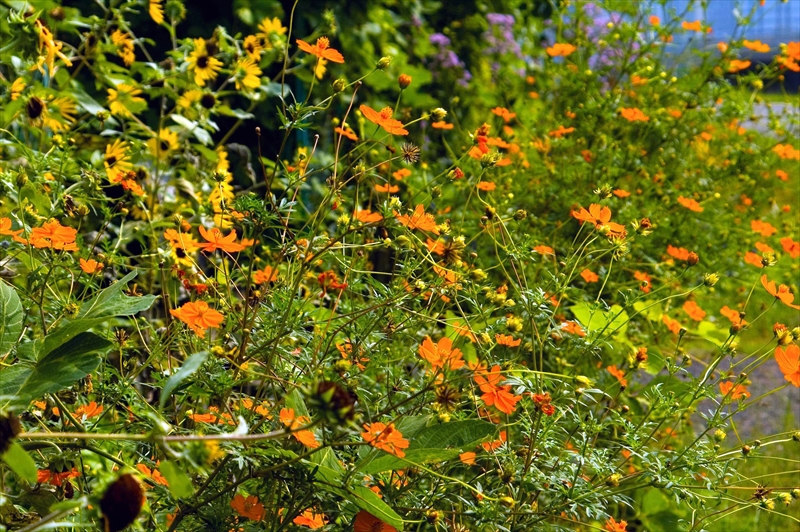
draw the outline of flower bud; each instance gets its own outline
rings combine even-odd
[[[343,91],[344,90],[346,86],[346,82],[342,78],[338,78],[332,83],[332,87],[335,93],[339,93]]]
[[[515,221],[520,221],[526,218],[527,218],[528,212],[522,209],[520,209],[515,212],[514,217]]]
[[[699,256],[698,254],[694,252],[690,252],[687,259],[687,263],[690,267],[695,265],[699,263]]]
[[[619,486],[621,477],[621,475],[617,473],[616,473],[609,476],[606,482],[609,486],[615,487]]]
[[[447,111],[439,106],[438,108],[431,109],[430,114],[432,119],[437,122],[443,120],[447,115]]]
[[[716,285],[720,278],[717,273],[708,273],[704,275],[703,280],[704,285],[708,287],[712,287]]]
[[[385,69],[387,67],[391,64],[392,58],[389,56],[384,56],[377,61],[376,67],[381,70]]]
[[[410,85],[412,81],[412,77],[406,74],[401,74],[398,78],[398,84],[401,90],[407,89],[406,88]]]

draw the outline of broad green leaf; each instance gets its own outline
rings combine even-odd
[[[374,516],[402,532],[404,523],[402,519],[392,508],[370,489],[364,486],[355,486],[351,489],[352,495],[349,499],[360,508],[367,511]]]
[[[85,332],[77,335],[39,360],[32,366],[24,366],[20,364],[8,370],[16,370],[10,373],[11,378],[6,386],[6,371],[3,371],[2,395],[16,395],[19,402],[25,404],[47,393],[54,393],[70,386],[93,371],[100,364],[100,354],[112,346],[111,342],[93,333]]]
[[[23,318],[23,309],[18,295],[15,289],[4,282],[0,281],[0,357],[3,357],[9,353],[15,345],[21,334]]]
[[[166,461],[159,464],[159,470],[167,480],[169,489],[174,497],[180,499],[189,499],[194,493],[193,487],[190,479],[186,473],[172,462]]]
[[[37,480],[37,469],[34,461],[30,456],[19,444],[12,442],[6,452],[2,455],[2,459],[15,474],[32,484],[35,484]]]
[[[729,331],[719,327],[715,324],[706,320],[698,324],[697,330],[697,334],[715,345],[720,346],[725,342],[729,335]]]
[[[628,315],[619,304],[611,306],[609,310],[605,311],[599,308],[594,308],[590,305],[586,303],[580,303],[569,308],[584,328],[589,332],[604,331],[603,334],[610,335],[624,335],[627,329]]]
[[[106,109],[84,91],[77,87],[70,90],[71,94],[81,107],[87,112],[93,115],[97,115],[100,112],[104,111]]]
[[[445,449],[417,449],[413,450],[406,450],[404,458],[399,458],[390,454],[384,454],[370,461],[363,467],[358,469],[365,474],[375,474],[386,471],[399,470],[430,462],[444,462],[453,459],[460,454],[460,449],[455,449],[451,450]]]
[[[52,206],[49,198],[42,185],[32,182],[28,182],[21,188],[19,195],[20,202],[26,200],[35,207],[39,214],[45,216],[49,215]]]
[[[656,304],[652,301],[637,301],[633,303],[633,307],[636,312],[639,312],[649,320],[656,322],[660,321],[662,313],[661,304]]]
[[[174,390],[179,386],[182,381],[197,371],[205,361],[209,353],[204,351],[190,356],[184,363],[179,370],[174,373],[168,380],[164,386],[161,395],[159,406],[162,410]]]
[[[123,293],[128,283],[136,277],[138,273],[135,269],[118,282],[103,290],[93,298],[82,305],[77,317],[79,319],[94,319],[133,315],[150,307],[156,296],[149,295],[138,297],[127,296]]]

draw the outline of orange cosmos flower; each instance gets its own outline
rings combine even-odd
[[[632,194],[631,193],[623,189],[616,189],[611,192],[615,195],[615,196],[622,199],[628,197]]]
[[[266,266],[263,270],[259,270],[255,271],[253,275],[253,279],[256,284],[262,284],[276,281],[278,276],[278,272],[270,266]]]
[[[491,191],[495,190],[496,186],[496,184],[492,182],[484,181],[480,181],[477,185],[478,190],[485,191]]]
[[[66,471],[58,473],[48,470],[37,470],[37,482],[41,484],[46,483],[59,487],[63,485],[64,481],[73,478],[78,478],[81,474],[74,466],[70,471]]]
[[[62,226],[56,219],[50,219],[39,228],[33,228],[31,232],[29,241],[32,246],[38,248],[49,248],[57,250],[70,251],[77,251],[77,247],[75,241],[77,230],[70,227]]]
[[[556,138],[560,138],[575,131],[574,127],[565,128],[562,124],[557,129],[549,132],[548,136]]]
[[[747,325],[747,321],[742,319],[741,314],[739,311],[732,309],[726,305],[720,309],[720,314],[724,316],[731,321],[732,325],[738,325],[743,326]]]
[[[344,128],[340,127],[335,127],[334,131],[349,139],[353,141],[358,141],[358,137],[352,129],[348,127]]]
[[[540,244],[541,245],[534,246],[533,251],[543,255],[555,255],[555,250],[551,247],[546,245]]]
[[[265,509],[256,496],[251,496],[245,497],[240,494],[236,494],[230,504],[233,510],[237,512],[241,516],[254,521],[260,521],[265,516]]]
[[[777,144],[772,150],[779,158],[789,160],[800,160],[800,150],[795,149],[794,147],[789,144]]]
[[[80,267],[85,273],[90,274],[94,274],[99,272],[103,270],[104,264],[97,261],[93,259],[87,260],[80,258],[79,261]]]
[[[0,219],[0,235],[12,236],[13,237],[18,237],[19,234],[23,232],[23,229],[15,230],[11,230],[12,224],[12,219],[5,217]]]
[[[460,453],[459,456],[460,461],[466,465],[475,465],[476,453],[469,451],[471,452]]]
[[[559,330],[566,333],[576,335],[580,337],[585,337],[586,333],[584,329],[577,322],[573,321],[566,321],[560,325]]]
[[[401,458],[406,456],[402,449],[408,448],[410,444],[408,440],[402,438],[402,433],[396,429],[393,423],[388,425],[378,422],[379,423],[365,424],[363,427],[366,432],[362,433],[361,437],[372,446]]]
[[[432,123],[431,122],[431,127],[435,129],[447,130],[451,130],[455,127],[454,126],[453,124],[442,121],[437,121]]]
[[[659,17],[655,15],[650,15],[648,19],[649,23],[654,26],[659,26],[661,21],[660,22],[660,17]]]
[[[768,222],[763,222],[759,220],[752,220],[750,225],[753,232],[758,233],[762,236],[767,237],[771,236],[777,233],[777,229]]]
[[[720,392],[723,397],[728,397],[732,400],[736,400],[744,398],[749,398],[751,395],[744,385],[734,383],[729,381],[719,382]]]
[[[392,173],[392,175],[396,180],[400,181],[406,177],[410,176],[412,172],[408,169],[406,168],[402,168]]]
[[[746,69],[751,66],[751,61],[745,60],[731,59],[727,70],[730,73],[737,73],[741,71]]]
[[[685,261],[689,259],[690,252],[686,248],[671,246],[673,245],[667,245],[667,253],[672,257],[676,259]]]
[[[682,26],[684,30],[691,31],[702,32],[702,25],[700,20],[692,22],[683,21]]]
[[[507,123],[517,116],[516,113],[514,113],[505,108],[501,107],[496,107],[491,110],[492,113],[497,116],[502,117],[505,122]]]
[[[365,209],[356,211],[355,215],[355,219],[363,223],[370,223],[379,222],[384,219],[380,213],[372,213],[370,209]]]
[[[599,276],[594,272],[593,272],[587,268],[581,271],[580,275],[584,280],[585,282],[590,283],[594,283],[599,281]]]
[[[196,241],[189,233],[181,233],[174,229],[167,229],[164,233],[165,239],[170,242],[171,246],[174,248],[183,250],[185,252],[192,252],[198,249],[203,245]]]
[[[785,237],[780,239],[780,242],[785,252],[787,253],[794,259],[800,258],[800,242],[796,242],[790,237]]]
[[[625,377],[625,372],[621,369],[611,365],[606,368],[609,373],[617,379],[619,383],[622,388],[626,388],[628,383]]]
[[[749,251],[745,253],[744,260],[747,263],[755,266],[759,268],[763,268],[764,266],[761,256],[753,252]]]
[[[345,61],[341,53],[333,48],[329,48],[330,42],[327,37],[318,37],[315,46],[297,38],[296,42],[299,48],[305,52],[317,56],[318,58],[337,63],[344,63]]]
[[[242,251],[247,247],[245,240],[241,243],[236,243],[237,233],[234,228],[228,235],[224,235],[219,228],[213,228],[207,231],[204,226],[200,226],[199,231],[201,235],[209,243],[200,244],[201,249],[205,252],[213,252],[218,249],[228,253],[232,253]]]
[[[585,208],[581,208],[580,211],[572,211],[570,215],[583,222],[592,223],[598,229],[607,229],[610,235],[623,235],[625,232],[625,226],[617,223],[610,222],[612,212],[610,208],[606,206],[602,206],[598,204],[591,204],[588,212]]]
[[[662,315],[662,321],[670,331],[674,334],[679,334],[682,327],[680,323],[676,320],[672,319],[666,315]]]
[[[499,384],[502,380],[501,367],[495,364],[489,372],[483,373],[476,373],[474,379],[483,393],[481,398],[487,406],[493,406],[503,413],[512,414],[516,408],[516,404],[523,397],[513,395],[510,391],[511,385],[500,386]]]
[[[635,279],[641,282],[640,289],[645,293],[649,293],[651,289],[651,277],[647,274],[645,272],[635,271],[634,276]]]
[[[452,349],[452,340],[446,337],[440,339],[438,343],[434,344],[430,337],[426,336],[418,351],[419,355],[425,360],[431,364],[433,368],[443,368],[447,367],[452,370],[458,369],[464,366],[461,349]]]
[[[408,130],[404,129],[401,122],[392,118],[393,110],[389,107],[383,108],[380,112],[376,111],[368,106],[362,104],[359,108],[363,114],[365,118],[383,128],[388,133],[394,135],[408,135]]]
[[[305,526],[311,529],[318,529],[324,527],[325,525],[326,518],[324,514],[316,514],[311,509],[307,509],[300,515],[294,518],[293,524]]]
[[[310,419],[306,416],[296,416],[293,409],[283,408],[279,414],[279,418],[282,423],[293,432],[292,436],[305,446],[313,449],[318,448],[321,444],[316,439],[314,432],[310,430],[304,430],[296,431],[297,428],[309,423]]]
[[[623,520],[617,522],[613,517],[609,517],[609,519],[604,523],[604,529],[608,532],[627,532],[627,522]]]
[[[77,418],[83,418],[87,419],[98,416],[103,412],[103,406],[98,404],[94,401],[79,407],[74,411],[74,416]]]
[[[622,117],[631,122],[638,121],[647,122],[650,118],[646,115],[638,108],[621,108],[619,111]]]
[[[400,188],[398,187],[400,186],[392,185],[388,184],[382,185],[375,185],[375,191],[381,193],[387,193],[391,194],[399,192]]]
[[[743,43],[744,47],[757,52],[762,53],[768,53],[770,50],[770,45],[763,43],[759,40],[752,41],[748,40],[744,40]]]
[[[703,207],[695,200],[690,198],[686,198],[682,196],[679,196],[677,201],[686,208],[695,212],[703,212]]]
[[[515,339],[510,335],[499,334],[495,334],[495,339],[498,345],[502,345],[508,347],[516,347],[520,345],[522,340],[520,339]]]
[[[552,57],[556,57],[561,56],[566,57],[570,55],[578,49],[574,46],[566,43],[555,43],[553,46],[549,47],[545,50],[548,55]]]
[[[683,304],[682,308],[692,320],[697,321],[701,321],[708,314],[700,308],[695,301],[687,301]]]
[[[355,516],[353,532],[397,532],[397,529],[385,523],[365,510],[362,510]]]
[[[767,276],[762,274],[761,281],[762,286],[767,290],[767,292],[788,306],[795,309],[800,309],[800,306],[792,304],[794,297],[788,286],[782,284],[777,287],[775,281],[768,281]]]
[[[168,482],[164,476],[155,468],[151,470],[147,465],[141,463],[136,465],[136,469],[140,471],[144,475],[152,480],[157,484],[165,486],[168,486]],[[159,463],[157,461],[156,465],[157,467]]]
[[[775,358],[778,365],[786,380],[790,382],[796,387],[800,387],[800,347],[791,344],[784,348],[779,346],[775,351]]]
[[[178,309],[170,309],[170,314],[186,324],[201,338],[205,338],[205,331],[210,328],[219,328],[225,317],[219,312],[213,309],[204,301],[198,301],[196,302],[188,302]]]
[[[774,249],[773,249],[768,245],[764,243],[760,242],[755,242],[754,246],[760,251],[763,253],[774,253]]]
[[[434,217],[430,214],[425,212],[425,208],[422,204],[418,204],[411,215],[401,215],[395,211],[393,211],[396,218],[401,224],[407,227],[411,230],[418,229],[425,231],[429,231],[436,235],[439,235],[439,230],[436,225]]]

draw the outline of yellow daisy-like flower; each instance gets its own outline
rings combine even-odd
[[[155,155],[160,159],[166,159],[178,146],[178,134],[175,132],[168,129],[161,129],[158,134],[158,138],[153,138],[147,141],[148,148],[153,155]]]
[[[188,109],[192,108],[194,104],[199,102],[201,100],[203,93],[200,89],[192,89],[183,93],[183,94],[177,101],[177,106],[182,109]]]
[[[154,22],[159,25],[163,23],[164,19],[164,13],[162,4],[162,0],[149,0],[149,14]]]
[[[42,120],[44,126],[49,128],[55,132],[69,129],[75,121],[75,116],[77,112],[76,102],[71,98],[66,96],[53,99],[47,102],[47,112],[43,113]]]
[[[263,44],[263,40],[261,37],[254,35],[246,36],[243,42],[243,47],[248,56],[255,61],[259,61],[261,57],[262,52],[264,49]]]
[[[19,98],[20,94],[25,90],[26,84],[22,77],[15,79],[10,88],[11,100],[12,102]]]
[[[112,183],[117,183],[123,180],[126,174],[132,170],[133,166],[129,160],[128,145],[125,141],[118,139],[112,144],[107,145],[104,158],[104,165],[108,179]]]
[[[264,46],[267,50],[273,48],[272,35],[276,36],[278,39],[287,32],[287,28],[283,26],[280,19],[276,17],[272,19],[267,17],[260,23],[258,27],[260,31],[257,36],[262,37],[264,42]]]
[[[188,60],[189,69],[194,72],[195,79],[195,83],[200,86],[205,86],[205,82],[215,80],[222,66],[222,62],[213,57],[208,54],[205,40],[201,38],[194,39],[194,49],[190,54]]]
[[[115,30],[111,35],[112,42],[117,48],[117,54],[123,61],[126,66],[130,66],[135,60],[134,43],[130,35],[119,30]]]
[[[114,89],[108,89],[108,102],[111,114],[122,117],[129,117],[145,108],[146,104],[145,100],[137,95],[142,93],[141,89],[127,84],[120,84]]]
[[[260,77],[262,73],[261,69],[257,65],[251,58],[245,58],[237,63],[234,73],[235,86],[237,90],[241,90],[243,88],[246,90],[253,90],[259,87],[261,83]]]
[[[216,164],[215,171],[220,174],[228,174],[230,165],[228,158],[228,154],[224,147],[220,146],[215,150],[218,158]]]

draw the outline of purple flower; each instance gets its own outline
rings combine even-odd
[[[433,33],[429,38],[430,43],[438,46],[441,48],[449,46],[451,43],[450,39],[444,35],[440,33]]]

